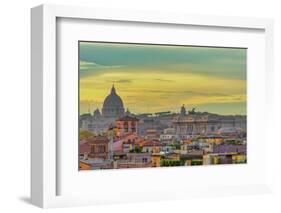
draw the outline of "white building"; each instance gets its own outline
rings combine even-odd
[[[182,106],[180,114],[173,119],[173,122],[176,136],[181,139],[187,139],[194,136],[203,135],[208,135],[217,134],[221,128],[236,128],[242,131],[246,131],[246,116],[236,115],[232,116],[232,115],[228,116],[206,113],[199,113],[187,114],[184,106]]]

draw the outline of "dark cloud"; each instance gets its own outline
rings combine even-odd
[[[122,79],[114,81],[110,81],[108,82],[115,83],[132,83],[133,81],[129,79]]]
[[[182,95],[199,96],[219,96],[226,97],[230,95],[228,94],[213,92],[204,92],[188,91],[184,91],[180,92],[182,91],[165,90],[144,90],[144,92],[152,93],[167,94],[176,94],[174,95],[178,94]]]
[[[171,94],[178,93],[180,92],[169,90],[156,90],[150,89],[152,90],[145,90],[145,92],[154,93],[168,93]]]
[[[183,93],[188,95],[199,96],[229,96],[228,94],[213,92],[204,92],[188,91],[184,91]]]
[[[165,79],[161,79],[157,78],[159,79],[153,79],[155,80],[165,82],[175,82],[172,80]]]

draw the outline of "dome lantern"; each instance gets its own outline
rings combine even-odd
[[[111,90],[111,94],[116,94],[116,91],[113,83]]]

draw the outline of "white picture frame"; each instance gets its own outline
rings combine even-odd
[[[32,98],[31,109],[32,114],[31,121],[32,125],[31,144],[31,200],[33,204],[44,208],[51,207],[83,205],[100,204],[98,203],[132,202],[147,200],[175,199],[184,197],[243,194],[271,192],[271,182],[272,174],[270,164],[270,148],[268,144],[271,139],[272,124],[273,102],[271,92],[273,88],[273,22],[271,19],[231,17],[226,17],[165,13],[159,13],[144,11],[127,11],[107,9],[66,6],[42,5],[31,9],[31,29],[32,83],[31,93]],[[188,186],[183,186],[184,191],[171,187],[169,190],[171,195],[167,196],[162,195],[162,191],[155,187],[153,194],[145,199],[143,194],[126,196],[106,196],[107,192],[99,198],[97,196],[81,195],[58,195],[58,184],[61,184],[58,178],[60,167],[58,166],[57,125],[57,107],[58,102],[57,97],[57,90],[59,82],[57,78],[57,20],[60,18],[69,19],[92,20],[106,20],[110,21],[115,20],[120,22],[149,23],[173,26],[193,26],[221,28],[227,29],[230,31],[236,29],[250,29],[263,31],[265,44],[264,49],[264,66],[261,76],[265,74],[266,78],[260,78],[259,81],[263,81],[266,86],[259,89],[265,95],[264,104],[260,109],[268,108],[269,112],[264,119],[265,127],[265,132],[261,133],[266,140],[264,145],[267,150],[265,154],[266,161],[265,165],[260,168],[260,172],[264,173],[266,177],[251,185],[248,182],[230,185],[224,184],[216,187],[204,185],[203,187],[197,186],[192,187]],[[162,170],[160,174],[164,174],[169,170]],[[139,171],[131,171],[132,173],[139,174]],[[258,89],[256,85],[251,89]],[[124,172],[123,176],[129,175]],[[123,191],[125,192],[134,193],[131,191]],[[155,195],[159,195],[158,197],[154,199]]]

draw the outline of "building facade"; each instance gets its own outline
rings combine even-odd
[[[180,139],[187,139],[194,136],[219,134],[221,129],[235,129],[237,132],[242,131],[246,131],[246,116],[240,116],[242,115],[236,116],[229,116],[206,113],[194,113],[190,114],[186,113],[185,107],[182,106],[180,114],[173,119],[173,124],[176,131],[176,136]]]
[[[117,135],[120,136],[122,136],[129,133],[138,133],[138,121],[140,120],[135,117],[126,115],[116,120],[117,131]]]

